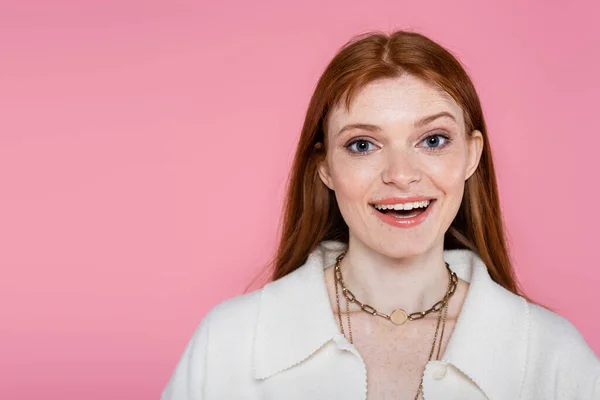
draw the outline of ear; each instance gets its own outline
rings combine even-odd
[[[317,160],[317,171],[321,180],[329,189],[334,190],[329,167],[327,160],[326,154],[324,150],[322,142],[315,143],[315,151],[318,155]]]
[[[483,134],[478,130],[474,130],[467,138],[468,161],[466,170],[465,181],[472,176],[472,175],[476,170],[479,164],[483,148],[484,139],[483,138]]]

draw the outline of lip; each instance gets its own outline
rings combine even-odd
[[[370,205],[379,204],[383,205],[388,204],[395,204],[405,202],[419,201],[430,200],[430,203],[426,210],[417,216],[410,218],[398,218],[382,213],[373,207],[373,211],[378,218],[385,223],[398,228],[409,228],[414,227],[422,223],[428,217],[436,203],[435,199],[423,197],[418,198],[414,197],[409,200],[400,201],[396,198],[388,203],[378,202]],[[418,200],[411,200],[416,199]]]

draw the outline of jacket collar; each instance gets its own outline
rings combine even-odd
[[[470,283],[466,298],[442,360],[452,364],[470,378],[491,399],[518,398],[524,377],[527,351],[528,323],[528,306],[526,301],[503,288],[492,280],[483,262],[474,252],[467,250],[446,250],[443,256],[458,277]],[[262,291],[255,335],[253,359],[255,379],[265,379],[302,362],[326,343],[341,334],[331,309],[324,277],[324,269],[333,265],[337,256],[347,247],[344,243],[333,241],[325,241],[320,243],[310,255],[304,265],[282,278],[266,285]]]

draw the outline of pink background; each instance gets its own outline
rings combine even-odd
[[[195,327],[211,306],[242,291],[269,258],[276,242],[277,224],[285,179],[311,91],[328,60],[350,36],[373,29],[414,28],[454,50],[468,68],[482,97],[499,172],[500,190],[518,274],[529,294],[571,320],[596,352],[600,353],[600,322],[596,319],[600,276],[596,236],[600,222],[598,103],[600,80],[598,6],[592,1],[333,1],[271,2],[95,1],[1,1],[0,10],[0,399],[157,399]]]

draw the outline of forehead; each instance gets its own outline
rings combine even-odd
[[[404,123],[411,123],[424,117],[444,111],[448,111],[454,115],[460,126],[464,126],[463,112],[457,102],[446,92],[434,85],[408,74],[396,78],[379,80],[369,83],[356,93],[348,110],[343,101],[331,110],[328,120],[328,130],[336,132],[345,125],[351,123],[363,123],[374,124],[383,126]]]

